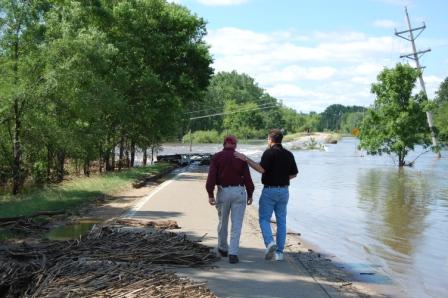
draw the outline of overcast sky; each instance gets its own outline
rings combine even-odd
[[[398,62],[407,61],[398,57],[411,52],[410,43],[395,36],[394,29],[402,30],[406,29],[404,8],[406,4],[414,27],[421,26],[424,21],[428,27],[417,40],[418,49],[432,48],[432,52],[425,54],[420,61],[426,67],[424,74],[429,96],[433,97],[441,82],[448,74],[448,0],[345,0],[331,1],[315,0],[311,1],[289,0],[175,0],[208,21],[208,35],[206,39],[210,45],[214,60],[215,71],[233,71],[244,72],[255,78],[259,85],[274,97],[283,100],[284,104],[304,112],[314,111],[321,112],[329,105],[339,103],[346,105],[357,105],[368,106],[373,103],[374,98],[370,91],[370,84],[376,80],[376,75],[385,67],[392,67]]]

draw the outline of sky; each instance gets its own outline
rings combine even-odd
[[[385,67],[393,67],[397,62],[409,63],[414,66],[414,61],[400,58],[401,54],[412,53],[410,42],[394,36],[395,28],[399,31],[407,29],[404,7],[407,6],[413,27],[419,27],[425,22],[427,27],[416,40],[417,49],[422,50],[431,48],[431,52],[424,54],[420,63],[425,66],[424,75],[429,97],[433,98],[440,84],[448,75],[448,0],[341,0],[333,1],[315,0],[311,1],[291,0],[170,0],[184,6],[207,21],[207,35],[205,39],[209,45],[214,60],[213,65],[215,72],[235,70],[240,73],[246,73],[255,79],[259,86],[271,95],[281,100],[283,104],[302,112],[322,112],[328,105],[335,104],[370,106],[373,102],[374,96],[370,91],[372,83],[376,82],[376,76]]]

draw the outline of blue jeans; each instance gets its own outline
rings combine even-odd
[[[273,242],[272,232],[270,223],[273,212],[275,213],[277,228],[276,240],[277,248],[277,252],[283,252],[285,246],[286,236],[286,225],[287,205],[289,198],[289,191],[288,187],[282,187],[270,188],[264,187],[259,202],[259,222],[266,248],[269,243]]]

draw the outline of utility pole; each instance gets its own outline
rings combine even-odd
[[[189,145],[189,150],[191,154],[192,151],[192,142],[193,144],[192,138],[192,134],[191,129],[190,127],[189,134],[189,140],[190,144]]]
[[[411,25],[409,15],[406,6],[405,8],[405,12],[408,26],[408,30],[398,32],[395,28],[395,35],[406,40],[411,42],[413,52],[405,55],[401,55],[400,58],[406,58],[414,60],[416,64],[416,69],[420,70],[419,79],[420,85],[425,97],[428,100],[425,84],[423,77],[423,68],[420,64],[419,58],[424,54],[431,51],[431,49],[417,51],[415,41],[423,31],[426,27],[425,23],[421,26],[416,28],[412,28]],[[428,110],[426,113],[427,117],[427,121],[430,129],[433,146],[437,148],[438,144],[434,128],[432,112]],[[439,159],[441,156],[440,150],[437,154]],[[418,34],[414,37],[414,31]]]

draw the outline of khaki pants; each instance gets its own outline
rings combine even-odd
[[[245,188],[241,186],[231,187],[222,187],[218,186],[217,199],[216,207],[218,211],[219,220],[218,229],[218,248],[222,250],[227,251],[232,255],[238,255],[239,243],[243,220],[244,218],[244,214],[247,202],[247,197]],[[228,235],[228,227],[229,215],[231,219],[230,248],[227,241]]]

